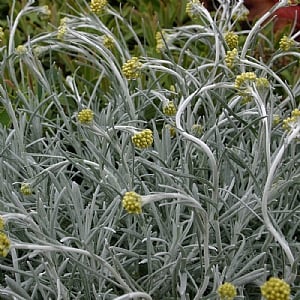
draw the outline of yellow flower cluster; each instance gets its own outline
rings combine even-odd
[[[64,37],[67,30],[66,19],[67,18],[62,18],[60,21],[60,26],[58,28],[57,33],[57,37],[59,40],[63,40]]]
[[[186,12],[188,16],[192,19],[197,15],[196,5],[200,5],[201,3],[200,4],[199,0],[191,0],[187,3],[186,8]]]
[[[5,223],[4,219],[0,216],[0,231],[3,231],[4,229]]]
[[[273,116],[272,124],[273,126],[277,126],[280,122],[281,120],[279,115],[275,114]]]
[[[161,32],[156,32],[155,36],[156,42],[156,52],[158,53],[162,52],[166,49],[165,40],[163,39],[167,39],[165,37],[165,33],[163,29]]]
[[[133,191],[129,191],[131,192],[126,192],[124,196],[123,195],[122,203],[123,207],[128,213],[135,214],[141,214],[142,212],[142,199],[140,195]]]
[[[257,87],[260,88],[267,88],[269,87],[269,83],[268,79],[264,77],[259,77],[261,78],[256,78],[255,82]]]
[[[4,32],[2,27],[0,27],[0,41],[1,43],[4,37]]]
[[[107,4],[107,0],[92,0],[90,4],[90,8],[92,12],[97,14],[101,13]]]
[[[20,191],[24,196],[27,196],[32,194],[32,190],[30,185],[29,183],[25,183],[25,182],[21,184]]]
[[[10,247],[10,241],[8,237],[5,233],[1,231],[0,234],[0,256],[5,257],[6,257],[9,251]]]
[[[237,295],[235,286],[233,284],[226,282],[220,286],[219,285],[218,292],[218,293],[221,299],[224,300],[232,300]]]
[[[132,141],[135,146],[140,149],[144,149],[149,147],[152,145],[153,141],[153,134],[151,130],[150,129],[146,129],[142,131],[133,135],[132,137]]]
[[[105,35],[103,38],[103,43],[104,47],[106,47],[108,49],[113,49],[114,45],[114,43],[113,39],[109,36]]]
[[[123,64],[122,69],[122,71],[125,77],[129,80],[133,80],[138,78],[140,74],[140,70],[142,66],[142,63],[140,62],[138,57],[132,57],[132,58],[127,61],[127,62]]]
[[[77,118],[78,116],[78,121],[82,124],[90,124],[93,120],[94,116],[94,112],[90,109],[86,108],[88,109],[83,109],[79,112]]]
[[[27,48],[23,45],[19,45],[18,47],[17,45],[16,52],[18,55],[23,55],[27,53]]]
[[[233,50],[230,50],[226,52],[225,62],[227,67],[231,69],[234,67],[234,63],[238,55],[238,51],[235,47]]]
[[[294,109],[291,114],[291,117],[289,117],[283,120],[283,129],[287,130],[287,131],[291,130],[294,124],[300,123],[300,110],[298,109]]]
[[[233,20],[236,20],[240,22],[247,21],[248,19],[249,11],[245,9],[246,10],[242,10],[240,14],[233,14],[232,17]]]
[[[289,38],[285,35],[280,39],[279,44],[279,46],[282,51],[287,51],[292,47],[295,45],[295,41],[294,40]]]
[[[174,85],[170,85],[169,89],[170,91],[175,93],[176,91],[176,89]]]
[[[238,39],[239,41],[238,35],[231,31],[229,32],[227,32],[224,36],[224,38],[230,50],[232,50],[238,47]]]
[[[235,88],[240,89],[244,84],[248,82],[252,82],[256,80],[256,76],[254,72],[245,72],[236,76],[235,83]]]
[[[51,15],[51,10],[50,10],[48,5],[43,5],[45,6],[41,6],[41,13],[44,15],[40,18],[44,19],[48,19]]]
[[[163,113],[168,116],[172,116],[176,114],[177,110],[175,106],[173,101],[168,101],[168,104],[164,105],[163,109]]]
[[[194,136],[199,137],[202,135],[203,131],[203,126],[199,124],[194,124],[193,126],[192,124],[191,131],[191,132]]]
[[[289,300],[290,298],[290,286],[284,281],[278,278],[272,277],[269,280],[264,283],[265,284],[261,286],[261,293],[263,297],[267,300]]]
[[[164,127],[165,129],[169,131],[170,137],[172,138],[176,136],[176,131],[175,127],[171,126],[170,124],[166,124]]]

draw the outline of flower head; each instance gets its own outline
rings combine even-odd
[[[241,88],[248,83],[250,83],[256,80],[256,76],[254,72],[245,72],[236,76],[235,83],[235,88],[239,89]]]
[[[135,214],[141,214],[142,212],[142,198],[140,195],[133,191],[129,191],[131,192],[126,192],[124,196],[123,195],[122,203],[123,207],[128,213]]]
[[[227,32],[224,36],[224,38],[229,48],[230,49],[232,50],[238,47],[238,35],[231,31]]]
[[[4,37],[4,32],[2,27],[0,27],[0,41],[1,43]]]
[[[283,51],[287,51],[292,47],[295,45],[295,41],[294,40],[289,38],[285,35],[280,39],[279,44],[279,48]]]
[[[50,10],[48,5],[44,5],[40,7],[40,12],[42,15],[42,19],[48,19],[51,15],[51,10]]]
[[[263,297],[267,300],[289,300],[290,298],[290,287],[285,281],[278,278],[272,277],[269,280],[264,283],[261,287],[261,293]]]
[[[23,45],[19,45],[18,47],[17,45],[16,52],[18,55],[25,55],[27,52],[27,48]]]
[[[114,41],[113,40],[110,36],[106,35],[103,37],[103,43],[104,47],[106,47],[108,49],[113,49],[114,45]]]
[[[137,79],[138,78],[140,74],[140,70],[142,66],[142,63],[140,62],[138,57],[132,57],[132,58],[127,61],[127,62],[123,64],[122,69],[122,71],[125,77],[129,80]]]
[[[90,124],[93,120],[94,116],[94,112],[90,109],[86,108],[88,109],[83,109],[79,112],[77,118],[78,116],[78,121],[82,124]]]
[[[226,53],[225,62],[228,68],[232,69],[234,67],[234,63],[237,58],[238,54],[238,52],[236,48],[232,49],[234,50],[228,50]]]
[[[192,19],[196,17],[197,15],[197,7],[201,4],[199,0],[191,0],[187,3],[186,8],[186,12],[188,16]]]
[[[280,123],[281,119],[279,115],[275,114],[273,116],[272,125],[275,126],[276,126]]]
[[[132,137],[132,141],[135,146],[140,149],[144,149],[149,147],[152,145],[153,141],[153,134],[151,130],[150,129],[146,129],[142,131],[133,135]]]
[[[256,78],[255,82],[257,87],[260,88],[268,88],[270,84],[269,83],[268,79],[264,77],[258,77],[260,78]]]
[[[191,132],[194,136],[199,137],[202,135],[203,131],[203,126],[199,124],[193,124],[191,128]]]
[[[237,295],[235,286],[233,284],[226,282],[224,284],[220,285],[218,289],[218,293],[221,299],[224,300],[232,300]]]
[[[170,124],[166,124],[164,127],[164,129],[169,131],[169,134],[171,138],[175,137],[176,135],[176,131],[175,127],[171,126]]]
[[[3,231],[4,229],[5,223],[4,219],[0,216],[0,231]]]
[[[298,109],[294,109],[291,114],[291,117],[287,117],[287,118],[283,120],[283,129],[287,130],[288,131],[292,130],[295,127],[300,125],[300,110]]]
[[[156,52],[158,53],[162,52],[167,49],[166,48],[165,42],[166,38],[165,31],[163,30],[160,32],[156,32],[155,36],[156,44]]]
[[[167,104],[163,106],[163,113],[168,116],[172,116],[176,114],[177,110],[175,106],[173,101],[168,101],[168,103]]]
[[[5,257],[6,257],[9,251],[10,247],[10,241],[6,234],[4,232],[0,232],[0,256]]]
[[[25,183],[25,182],[21,184],[20,191],[23,195],[27,196],[32,194],[32,190],[30,185],[29,183]]]
[[[67,27],[65,23],[64,23],[58,27],[57,34],[57,39],[62,40],[63,40],[65,35],[67,31]]]
[[[90,8],[92,12],[97,14],[101,13],[107,4],[107,0],[91,0],[90,7]]]
[[[249,20],[248,19],[249,11],[245,6],[241,6],[239,10],[235,13],[232,15],[232,19],[235,20],[239,21],[240,22]]]

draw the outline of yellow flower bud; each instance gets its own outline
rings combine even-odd
[[[290,287],[286,282],[281,279],[273,277],[272,276],[269,280],[264,283],[261,287],[261,293],[263,297],[267,300],[289,300],[290,298]]]
[[[93,111],[92,110],[87,108],[88,109],[85,109],[81,110],[78,114],[78,121],[82,124],[89,124],[93,121],[94,115]]]
[[[122,69],[122,71],[125,77],[129,80],[137,79],[140,75],[140,70],[142,66],[142,63],[140,63],[138,57],[132,57],[132,58],[127,61],[127,62],[123,64]]]
[[[235,286],[233,284],[226,282],[224,284],[220,285],[218,289],[218,293],[221,299],[224,300],[231,300],[235,298],[236,296],[237,295]]]
[[[135,214],[141,214],[142,212],[142,200],[141,196],[133,191],[129,191],[131,192],[126,192],[124,196],[123,195],[122,203],[123,207],[128,213]]]
[[[295,41],[294,40],[289,38],[285,35],[284,35],[279,42],[279,48],[283,51],[288,51],[289,49],[295,45]]]
[[[163,113],[168,116],[172,116],[176,114],[177,110],[175,106],[173,101],[167,101],[169,102],[165,105],[164,105],[163,109]]]
[[[27,196],[32,194],[32,190],[30,184],[28,183],[22,183],[21,186],[20,190],[23,195]]]
[[[146,129],[142,131],[138,133],[137,133],[133,136],[132,137],[132,141],[135,146],[140,149],[144,149],[149,147],[152,145],[153,141],[153,134],[151,130],[150,129]]]
[[[0,232],[0,256],[5,257],[6,257],[9,251],[10,247],[10,241],[6,234],[4,232]]]
[[[230,49],[232,50],[238,47],[238,35],[233,32],[229,31],[231,32],[227,32],[224,36],[224,38],[229,48]]]
[[[101,13],[107,4],[107,0],[92,0],[90,4],[90,8],[92,12],[97,14]]]

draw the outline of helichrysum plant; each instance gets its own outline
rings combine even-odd
[[[243,30],[233,16],[241,16],[242,1],[221,1],[216,11],[210,13],[200,1],[188,1],[187,12],[193,19],[186,18],[183,6],[187,1],[169,1],[167,7],[161,6],[154,18],[148,1],[127,1],[121,8],[102,1],[74,1],[70,11],[59,8],[59,14],[68,16],[61,21],[59,30],[36,34],[27,30],[27,24],[39,22],[41,9],[34,1],[11,1],[9,21],[5,28],[5,39],[0,49],[0,137],[0,255],[7,258],[0,258],[0,299],[161,299],[257,299],[259,292],[258,282],[270,274],[283,274],[286,281],[270,279],[261,288],[265,300],[297,298],[299,284],[297,239],[300,233],[298,228],[300,155],[298,148],[300,125],[299,101],[300,91],[295,69],[299,55],[297,47],[289,47],[288,54],[291,62],[276,68],[277,59],[285,58],[284,50],[274,51],[274,36],[261,30],[270,20],[268,12],[258,20],[253,27]],[[56,5],[51,5],[51,23],[55,19]],[[165,26],[164,21],[171,15],[177,17],[178,25],[173,19]],[[146,22],[137,22],[136,16],[144,13]],[[266,58],[264,45],[273,48]],[[278,1],[277,6],[286,5],[286,1]],[[159,27],[165,28],[155,39]],[[162,52],[152,57],[154,50]],[[293,32],[285,35],[294,38]]]
[[[153,133],[151,129],[144,129],[143,131],[136,133],[132,136],[132,142],[135,146],[136,147],[140,149],[144,149],[149,147],[152,145],[153,141]]]
[[[236,289],[234,285],[228,282],[225,282],[225,283],[219,286],[218,290],[218,294],[221,300],[233,300],[236,296],[237,294]]]
[[[283,280],[275,277],[271,277],[269,280],[264,283],[261,287],[261,293],[265,300],[290,300],[290,287],[288,283],[287,283]]]

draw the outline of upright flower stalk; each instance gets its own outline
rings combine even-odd
[[[218,194],[219,180],[217,164],[216,160],[210,148],[203,141],[188,133],[184,130],[181,124],[181,116],[188,105],[196,95],[200,94],[217,86],[216,84],[211,84],[213,85],[208,85],[193,93],[188,97],[179,105],[175,119],[176,121],[176,126],[182,136],[194,143],[203,151],[205,152],[209,159],[209,163],[212,171],[213,177],[213,185],[212,198],[212,202],[216,204],[217,202]]]
[[[215,207],[217,207],[218,200],[219,182],[219,177],[217,163],[213,153],[206,143],[200,139],[186,132],[183,128],[181,124],[181,116],[188,105],[196,95],[200,94],[206,91],[217,87],[218,86],[226,86],[222,83],[220,84],[216,84],[208,85],[193,93],[188,97],[179,105],[175,119],[177,128],[179,133],[188,140],[192,142],[198,146],[208,157],[208,161],[210,165],[213,177],[212,182],[213,186],[212,193],[212,202],[216,206],[211,206],[211,210],[208,215],[214,216],[216,211]],[[222,250],[222,246],[220,234],[220,230],[218,222],[214,220],[210,220],[215,228],[214,229],[216,233],[216,238],[219,252]]]
[[[300,121],[297,125],[292,129],[286,137],[283,143],[271,164],[263,192],[262,201],[261,208],[262,206],[262,215],[265,225],[267,229],[277,242],[279,243],[286,255],[291,267],[290,272],[287,277],[287,281],[291,283],[295,280],[296,274],[292,273],[292,266],[294,265],[295,259],[291,250],[288,243],[285,238],[284,235],[277,231],[273,225],[268,213],[268,202],[272,184],[276,171],[276,170],[282,159],[284,152],[290,143],[299,135],[300,129]]]

